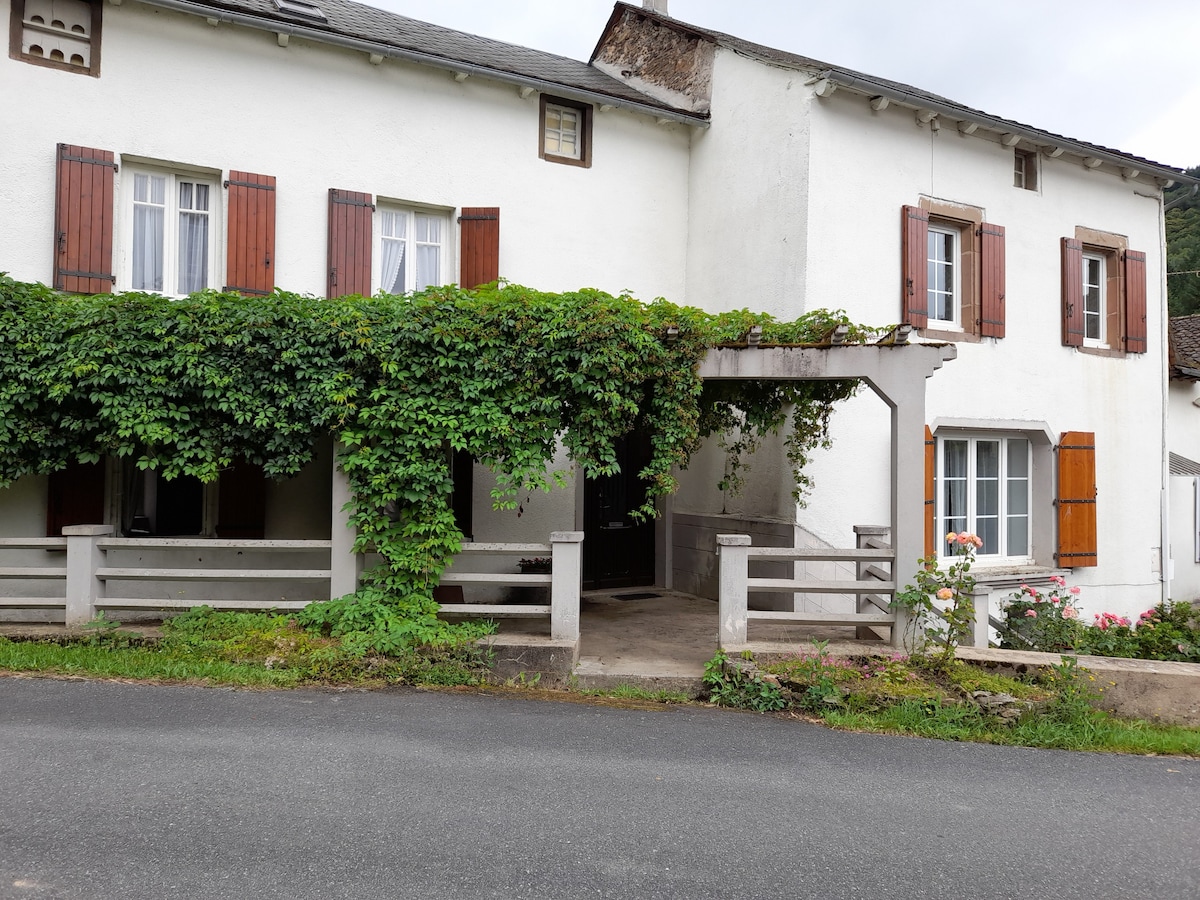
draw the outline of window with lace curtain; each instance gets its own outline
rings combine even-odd
[[[220,194],[215,178],[195,174],[128,167],[122,174],[125,216],[124,288],[159,293],[170,296],[182,296],[211,287],[218,287],[216,275],[216,234],[220,220],[217,212]]]
[[[449,229],[448,216],[433,211],[380,206],[376,213],[378,274],[377,289],[386,293],[401,294],[447,283],[446,270],[446,240]]]

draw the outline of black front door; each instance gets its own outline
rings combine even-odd
[[[654,584],[654,522],[649,519],[637,521],[629,513],[645,503],[646,489],[638,474],[650,460],[651,448],[649,434],[635,433],[618,440],[616,450],[620,471],[615,474],[586,480],[584,502],[583,587],[588,590],[650,585]]]

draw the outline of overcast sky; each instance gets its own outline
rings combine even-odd
[[[1032,126],[1181,167],[1200,164],[1200,0],[1026,0],[1020,3],[1002,0],[669,0],[669,13],[680,20],[881,77],[904,82],[976,108]],[[607,0],[365,0],[370,4],[418,19],[587,61],[614,5]]]

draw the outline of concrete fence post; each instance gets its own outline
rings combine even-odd
[[[551,639],[556,640],[577,641],[580,633],[580,602],[582,575],[582,544],[584,532],[560,531],[550,533],[552,549],[551,616]]]
[[[974,619],[972,627],[972,644],[973,648],[987,649],[989,645],[990,587],[986,586],[976,585],[971,596],[973,601]]]
[[[96,577],[96,571],[104,565],[104,552],[99,547],[99,540],[114,533],[112,525],[76,525],[63,527],[62,531],[67,540],[65,624],[69,626],[81,625],[95,618],[97,601],[104,596],[104,582]]]
[[[353,552],[357,533],[350,521],[350,514],[346,508],[353,498],[349,478],[340,466],[339,461],[344,446],[338,442],[335,446],[331,491],[330,599],[334,599],[357,592],[363,564],[363,555]]]
[[[751,542],[750,534],[718,534],[716,538],[719,570],[719,627],[718,640],[721,647],[745,643],[747,639],[748,599],[748,559]]]

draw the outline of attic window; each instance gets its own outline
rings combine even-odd
[[[315,4],[306,2],[302,0],[275,0],[275,4],[280,11],[318,20],[324,22],[328,21],[326,14]]]
[[[95,76],[99,75],[101,4],[98,0],[14,0],[11,9],[10,42],[10,57],[36,64]]]

